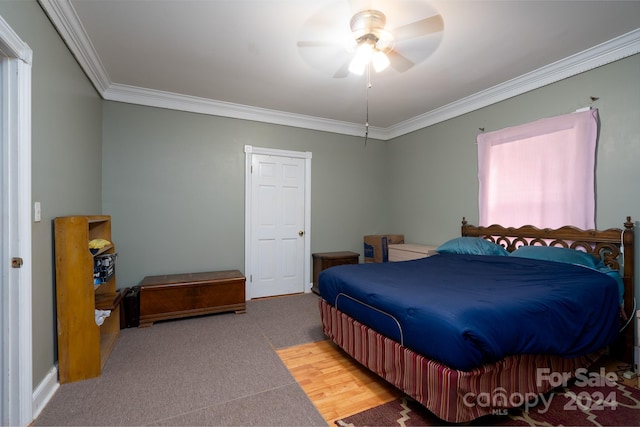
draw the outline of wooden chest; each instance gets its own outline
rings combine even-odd
[[[151,326],[155,321],[193,316],[198,315],[231,311],[242,313],[246,312],[245,289],[245,278],[240,271],[236,270],[181,274],[153,276],[147,276],[139,283],[140,293],[140,327]]]

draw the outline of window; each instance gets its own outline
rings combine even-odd
[[[593,109],[540,120],[526,124],[478,135],[479,221],[480,226],[495,224],[516,227],[529,224],[542,228],[555,228],[567,225],[573,225],[579,228],[590,229],[595,227],[595,160],[598,123],[598,109]]]

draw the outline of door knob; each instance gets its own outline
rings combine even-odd
[[[301,229],[298,233],[299,236],[303,236],[304,235],[304,231],[302,230]]]

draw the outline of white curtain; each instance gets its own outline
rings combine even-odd
[[[526,124],[478,135],[479,223],[482,227],[494,224],[516,227],[529,224],[542,228],[548,227],[553,228],[569,225],[584,229],[595,228],[595,162],[598,125],[598,109],[593,109],[540,120]]]

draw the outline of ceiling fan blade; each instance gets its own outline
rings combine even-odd
[[[349,67],[351,60],[351,59],[347,60],[343,64],[336,72],[333,76],[335,78],[344,78],[348,76],[349,72]]]
[[[436,15],[399,27],[392,31],[392,33],[397,40],[401,40],[405,39],[414,38],[442,31],[444,27],[444,23],[441,15]]]
[[[297,42],[297,46],[300,47],[328,47],[339,46],[339,44],[335,42],[328,41],[314,40],[303,40]]]
[[[394,50],[390,52],[389,51],[388,56],[390,61],[390,65],[398,72],[402,72],[406,71],[415,65],[412,61]]]

